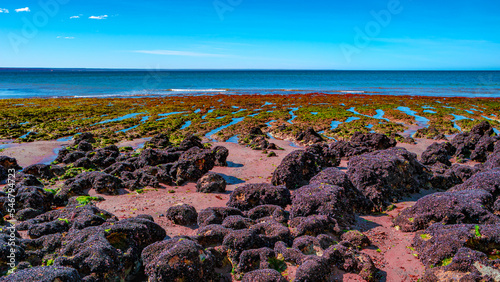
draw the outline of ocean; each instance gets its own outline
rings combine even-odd
[[[133,97],[177,95],[246,94],[286,94],[320,92],[330,94],[360,93],[364,94],[441,96],[484,97],[500,97],[500,71],[256,71],[252,70],[218,71],[115,70],[49,69],[0,69],[0,99],[41,97],[45,98],[60,97]]]

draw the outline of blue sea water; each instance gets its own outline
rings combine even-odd
[[[176,95],[235,94],[285,94],[319,92],[334,94],[355,93],[398,95],[458,96],[477,97],[500,97],[500,71],[169,71],[147,70],[141,71],[111,70],[25,69],[0,69],[0,98],[55,97],[128,97]]]

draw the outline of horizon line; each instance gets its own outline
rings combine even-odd
[[[68,67],[63,68],[55,67],[57,68],[45,67],[0,67],[0,71],[11,70],[44,70],[48,71],[53,70],[71,70],[94,71],[163,71],[395,71],[424,71],[429,72],[436,71],[434,72],[447,71],[449,72],[454,71],[460,72],[467,71],[475,72],[488,71],[500,71],[500,67],[499,69],[305,69],[276,69],[268,68],[260,69],[256,68],[244,69],[218,68],[211,69],[211,68],[178,69],[164,69],[142,68],[86,68],[76,67],[72,68]]]

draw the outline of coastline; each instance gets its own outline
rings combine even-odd
[[[199,232],[204,227],[196,224],[175,224],[167,212],[182,205],[190,205],[198,212],[212,208],[223,208],[236,198],[234,192],[255,184],[271,184],[280,166],[287,163],[286,159],[296,151],[311,150],[317,159],[312,167],[305,167],[303,171],[329,165],[316,163],[328,158],[328,151],[359,149],[358,156],[335,155],[338,163],[332,166],[345,176],[353,171],[352,159],[380,153],[393,146],[413,154],[405,161],[398,159],[395,166],[384,174],[411,173],[405,179],[419,172],[408,166],[421,166],[422,154],[435,144],[442,144],[477,126],[484,128],[483,120],[500,129],[496,114],[500,106],[500,98],[442,98],[348,94],[335,96],[318,93],[281,96],[271,95],[215,96],[124,99],[52,99],[0,100],[0,106],[11,109],[5,116],[3,134],[23,135],[27,138],[0,140],[3,147],[1,155],[15,158],[23,168],[36,164],[46,164],[42,168],[50,170],[59,169],[63,175],[49,179],[41,179],[44,193],[53,193],[50,202],[71,185],[73,179],[90,176],[96,168],[97,174],[102,175],[109,164],[96,166],[106,160],[123,169],[131,162],[138,174],[132,176],[138,180],[149,179],[144,174],[165,169],[171,174],[179,173],[169,169],[172,164],[154,159],[170,151],[185,157],[185,161],[203,166],[207,161],[202,155],[221,145],[228,150],[227,166],[213,166],[209,171],[222,177],[227,184],[223,193],[198,193],[196,181],[145,184],[116,187],[104,193],[91,185],[66,200],[75,202],[77,196],[89,201],[75,207],[54,202],[46,212],[62,212],[76,208],[87,209],[98,208],[100,212],[110,212],[119,222],[141,218],[153,218],[155,226],[163,229],[167,238],[202,238]],[[394,227],[394,220],[424,197],[440,191],[432,185],[421,187],[420,193],[408,192],[391,201],[391,205],[375,212],[352,214],[354,221],[331,235],[340,243],[340,234],[356,229],[371,241],[370,246],[356,248],[356,254],[367,256],[375,268],[372,274],[377,275],[377,279],[389,281],[416,281],[430,270],[412,246],[419,233],[412,231],[403,232]],[[427,166],[422,171],[441,181],[439,177],[449,177],[456,164],[464,170],[483,164],[457,156],[447,156],[451,166]],[[360,272],[335,270],[331,274],[330,280],[357,281],[374,280]],[[281,273],[290,279],[296,277],[300,264],[287,262],[286,270]],[[59,155],[79,158],[52,164],[59,152],[65,146],[68,152]],[[233,282],[243,273],[231,273],[231,269],[216,269]],[[20,230],[20,236],[26,240],[36,240],[30,231]],[[113,151],[115,157],[94,159],[93,155]],[[116,181],[122,181],[130,172],[124,170],[116,174]],[[78,151],[86,148],[77,142],[86,143],[93,151]],[[164,144],[166,139],[167,147],[148,147],[152,144]],[[393,162],[382,159],[374,162],[386,165]],[[290,214],[293,208],[288,204],[282,207]],[[332,149],[337,142],[346,148]],[[18,223],[17,219],[8,218],[10,224]],[[141,167],[141,160],[153,163]],[[300,190],[289,189],[292,196]],[[191,134],[201,137],[198,142]],[[18,170],[19,175],[25,175],[23,170]],[[181,144],[189,144],[184,150]]]

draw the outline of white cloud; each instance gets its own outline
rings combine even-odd
[[[71,37],[57,36],[58,39],[75,39],[75,37]]]
[[[217,54],[200,53],[187,51],[183,51],[165,50],[135,50],[137,51],[132,51],[136,53],[150,54],[159,55],[178,56],[182,56],[201,57],[227,57],[227,55]]]
[[[108,15],[102,15],[100,16],[90,16],[89,19],[93,19],[102,20],[108,18]]]
[[[0,13],[9,13],[9,10],[8,9],[0,8]]]
[[[71,16],[70,19],[78,19],[81,17],[79,16]]]
[[[29,7],[27,7],[23,8],[15,9],[15,11],[19,13],[20,12],[30,12],[30,11]]]

